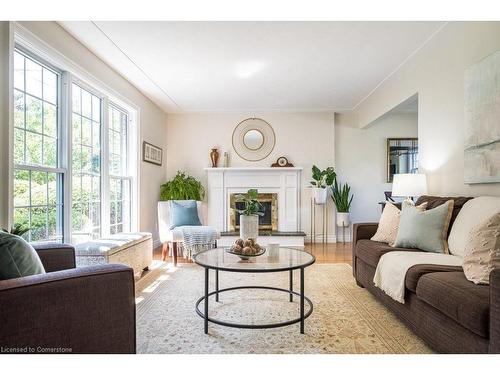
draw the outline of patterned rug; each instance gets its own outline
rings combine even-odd
[[[431,353],[430,349],[367,291],[356,286],[350,265],[344,264],[319,264],[306,268],[305,293],[314,302],[314,311],[305,323],[305,335],[299,334],[299,324],[273,329],[241,329],[225,327],[209,323],[209,335],[203,333],[203,320],[194,311],[195,302],[204,292],[204,269],[194,264],[181,264],[176,268],[158,261],[151,271],[136,283],[137,321],[137,353],[306,353],[310,354],[345,353]],[[269,323],[292,319],[298,316],[299,307],[297,298],[290,304],[287,293],[261,290],[240,290],[222,293],[218,302],[211,298],[209,304],[209,315],[221,320],[242,323]],[[288,273],[260,274],[244,274],[220,272],[220,288],[241,285],[264,285],[288,288]],[[295,283],[294,289],[298,290],[299,273],[295,271],[294,279]]]

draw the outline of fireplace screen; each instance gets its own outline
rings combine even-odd
[[[264,215],[259,217],[259,230],[271,230],[275,231],[278,230],[278,193],[259,193],[258,200],[262,204],[260,211],[264,213]],[[240,222],[239,218],[240,214],[233,209],[244,209],[244,202],[236,202],[236,196],[241,194],[245,195],[245,193],[234,193],[230,195],[230,212],[229,219],[230,217],[229,230],[231,231],[235,231],[239,230]]]

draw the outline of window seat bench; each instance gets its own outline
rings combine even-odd
[[[147,270],[152,261],[153,255],[152,234],[145,232],[136,232],[134,233],[122,233],[82,243],[75,246],[76,262],[77,267],[94,265],[98,264],[115,263],[123,264],[133,268],[135,276],[140,276],[143,270]]]

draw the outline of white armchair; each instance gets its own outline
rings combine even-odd
[[[159,236],[160,240],[162,243],[162,260],[164,261],[167,257],[171,246],[174,265],[177,265],[178,247],[178,243],[182,243],[184,240],[182,230],[178,229],[179,228],[170,229],[171,221],[170,209],[171,201],[160,201],[158,204],[158,214]],[[204,220],[204,206],[201,201],[197,201],[198,216],[202,225],[205,225]],[[217,234],[217,239],[220,238],[220,233]]]

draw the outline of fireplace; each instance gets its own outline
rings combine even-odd
[[[259,230],[270,230],[274,231],[278,230],[278,193],[259,193],[257,200],[262,204],[260,211],[264,213],[264,215],[259,217]],[[236,196],[244,193],[230,193],[230,210],[229,217],[230,221],[229,226],[229,231],[238,231],[240,224],[240,214],[233,209],[244,209],[244,202],[236,202]]]
[[[214,227],[221,232],[235,232],[236,217],[231,207],[232,203],[231,198],[232,194],[245,193],[252,188],[258,189],[259,194],[274,194],[276,202],[271,212],[275,215],[275,219],[271,223],[271,230],[287,232],[299,231],[301,214],[300,204],[301,190],[301,167],[232,167],[230,168],[206,168],[207,174],[207,191],[208,201],[206,214],[207,218],[207,224]]]

